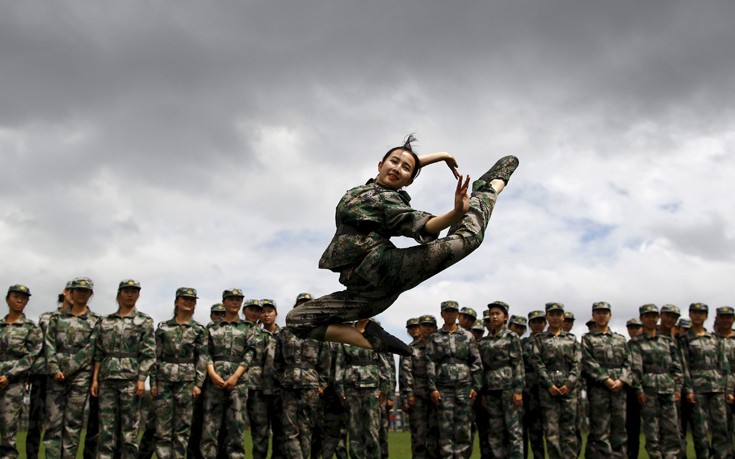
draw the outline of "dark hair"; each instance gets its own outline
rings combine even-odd
[[[419,174],[421,169],[421,164],[420,160],[418,156],[413,150],[412,143],[418,141],[413,134],[409,134],[405,139],[403,145],[394,147],[392,148],[384,155],[382,160],[383,162],[395,151],[401,150],[406,151],[412,155],[415,161],[416,166],[412,172],[412,180],[416,178]]]

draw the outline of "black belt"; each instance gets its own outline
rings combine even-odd
[[[504,367],[510,366],[510,362],[511,361],[508,360],[504,361],[499,361],[491,362],[487,364],[486,369],[492,370],[496,370],[502,368],[506,368]]]
[[[161,360],[166,363],[181,364],[193,364],[195,361],[193,357],[189,358],[177,357],[168,357]]]
[[[108,352],[107,355],[108,357],[121,358],[137,358],[137,353],[123,352]]]
[[[443,364],[463,364],[467,365],[468,364],[466,360],[458,358],[452,357],[445,359],[440,363]]]
[[[243,361],[242,357],[238,356],[224,355],[215,355],[212,359],[216,362],[226,361],[229,362],[235,362],[239,363]]]

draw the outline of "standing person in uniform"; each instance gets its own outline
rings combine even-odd
[[[381,458],[385,459],[389,458],[388,435],[390,423],[390,414],[394,405],[396,389],[396,374],[395,361],[392,353],[379,353],[383,367],[387,380],[386,392],[381,404],[381,422],[379,435],[381,450]]]
[[[205,328],[193,319],[198,296],[196,289],[183,287],[176,290],[174,317],[168,321],[160,323],[155,333],[156,351],[156,368],[151,380],[151,391],[154,398],[156,417],[155,433],[156,442],[155,451],[158,458],[185,458],[190,434],[194,402],[201,394],[201,389],[204,383],[207,360],[207,337]]]
[[[472,334],[476,342],[479,342],[480,338],[481,340],[485,333],[485,328],[482,321],[478,320],[476,320],[470,331]]]
[[[551,302],[545,305],[548,330],[535,336],[533,342],[532,361],[540,386],[540,398],[547,452],[550,459],[566,459],[576,457],[579,449],[575,430],[577,413],[577,393],[581,354],[579,344],[575,336],[562,330],[564,304]]]
[[[659,328],[658,333],[663,335],[670,336],[676,340],[675,332],[676,324],[681,315],[680,310],[678,307],[672,304],[666,304],[661,307],[659,313]]]
[[[508,322],[508,329],[516,334],[520,339],[525,335],[527,328],[527,318],[520,316],[512,315]]]
[[[582,443],[582,437],[581,433],[585,415],[586,415],[584,394],[587,390],[584,386],[585,382],[584,378],[579,377],[578,380],[578,386],[573,390],[577,395],[577,409],[575,429],[575,435],[577,439],[577,446],[578,448],[576,456],[577,458],[579,455]],[[563,315],[564,319],[561,327],[564,332],[571,333],[575,322],[575,316],[573,312],[569,311],[565,311]]]
[[[728,387],[735,387],[735,332],[732,328],[735,318],[735,309],[729,306],[723,306],[716,309],[717,328],[716,333],[718,337],[722,342],[725,355],[729,367],[728,380]],[[735,430],[733,424],[733,408],[735,404],[729,403],[727,409],[728,436],[731,440],[735,434]]]
[[[137,280],[125,279],[119,283],[116,300],[118,304],[118,310],[99,321],[97,332],[99,336],[96,347],[94,370],[91,392],[93,397],[99,397],[100,411],[100,427],[98,451],[98,457],[102,459],[115,457],[136,458],[138,453],[137,443],[141,413],[141,403],[145,390],[145,381],[151,374],[154,368],[156,348],[154,333],[154,323],[151,317],[137,310],[136,305],[140,295],[141,286]]]
[[[488,305],[490,323],[493,330],[478,343],[478,348],[482,362],[483,374],[482,397],[482,405],[488,414],[488,431],[489,457],[495,457],[513,459],[521,459],[523,455],[521,416],[523,404],[523,391],[525,384],[525,375],[520,338],[505,326],[508,316],[508,305],[501,301],[496,301]]]
[[[436,153],[417,157],[412,148],[413,136],[409,136],[403,145],[390,149],[379,163],[377,178],[348,191],[338,204],[336,214],[337,232],[320,260],[319,267],[340,273],[340,281],[347,289],[312,301],[290,312],[286,323],[302,337],[347,343],[382,352],[391,352],[406,356],[411,354],[410,348],[398,338],[389,334],[374,322],[369,322],[364,335],[343,322],[372,317],[381,313],[393,304],[401,293],[411,289],[470,254],[480,245],[497,197],[518,165],[518,159],[512,155],[502,158],[473,185],[473,196],[469,198],[469,180],[457,173],[457,161],[447,153]],[[444,161],[457,179],[453,210],[438,216],[412,209],[409,204],[410,197],[401,189],[411,184],[422,166]],[[421,244],[410,248],[397,248],[390,241],[390,237],[400,235],[413,238]],[[447,237],[439,238],[439,233],[450,227]]]
[[[657,333],[658,309],[654,304],[644,304],[639,309],[643,333],[629,341],[632,359],[633,381],[641,407],[646,450],[651,459],[676,459],[679,454],[680,445],[676,411],[676,400],[681,397],[680,389],[683,383],[683,374],[680,364],[678,348],[671,337]]]
[[[475,433],[478,432],[480,448],[482,456],[489,454],[490,448],[488,441],[489,427],[489,419],[486,411],[481,402],[481,397],[477,397],[472,405],[472,416],[470,444],[474,446],[475,440]],[[460,310],[457,323],[462,328],[471,333],[476,343],[481,337],[485,333],[481,326],[482,333],[478,339],[477,337],[478,332],[473,331],[474,324],[476,323],[477,313],[474,309],[467,307],[462,307]]]
[[[627,458],[638,458],[640,447],[641,421],[641,407],[638,398],[638,390],[631,385],[626,385],[626,419],[625,426],[627,439],[626,444]],[[630,350],[632,340],[643,333],[643,329],[641,321],[637,318],[631,318],[626,323],[626,327],[629,338],[628,344]]]
[[[47,370],[50,376],[47,397],[46,411],[47,417],[43,442],[47,458],[75,457],[79,448],[80,438],[84,423],[84,415],[92,379],[92,368],[96,342],[99,334],[96,328],[100,319],[87,305],[93,294],[93,281],[87,278],[75,278],[70,287],[72,306],[71,310],[53,314],[48,324],[45,340],[45,350]]]
[[[541,459],[545,457],[540,399],[540,388],[532,361],[533,345],[535,336],[544,331],[547,323],[544,311],[536,310],[528,313],[528,323],[531,331],[530,336],[522,339],[521,344],[523,352],[525,375],[525,388],[523,397],[524,405],[523,415],[524,437],[524,447],[523,458],[528,457],[528,442],[530,441],[532,454],[534,459]]]
[[[722,342],[714,334],[707,332],[704,326],[708,313],[708,305],[701,303],[691,303],[689,310],[691,329],[679,339],[684,371],[684,392],[688,401],[692,405],[693,439],[697,458],[706,458],[711,456],[715,458],[727,458],[731,448],[731,441],[727,436],[726,403],[733,403],[733,387],[728,386],[728,370]],[[711,434],[711,446],[708,434]]]
[[[472,335],[456,324],[459,308],[457,301],[443,301],[441,305],[441,315],[444,321],[442,328],[430,335],[427,370],[431,400],[437,408],[439,421],[439,454],[441,458],[453,458],[462,457],[469,458],[472,453],[471,434],[471,410],[482,384],[482,365],[477,346]]]
[[[24,383],[34,362],[42,352],[43,346],[41,329],[24,315],[24,310],[28,303],[31,295],[29,288],[20,284],[16,284],[9,287],[6,296],[6,303],[8,307],[8,314],[0,320],[0,458],[18,458],[17,431],[23,405]]]
[[[346,404],[338,394],[336,369],[337,357],[342,351],[342,344],[332,342],[328,342],[331,363],[328,384],[322,395],[322,439],[318,457],[327,458],[347,459],[348,455],[347,448],[348,412]]]
[[[403,410],[408,416],[411,438],[412,459],[425,459],[436,457],[429,454],[428,445],[430,421],[433,415],[433,407],[429,398],[428,385],[427,362],[425,356],[427,351],[428,335],[421,332],[421,323],[429,323],[433,321],[436,325],[436,319],[432,316],[427,315],[414,319],[410,319],[407,328],[415,320],[418,335],[410,345],[412,349],[412,355],[408,357],[400,357],[399,384],[402,398],[404,402]]]
[[[226,311],[223,321],[209,323],[207,327],[208,339],[208,356],[207,369],[208,377],[205,381],[204,398],[204,414],[201,453],[204,458],[213,458],[224,452],[226,458],[237,459],[244,459],[245,455],[243,442],[246,426],[246,409],[248,390],[247,371],[253,358],[253,323],[240,320],[239,313],[244,298],[240,289],[230,289],[223,292],[223,301]],[[218,436],[224,423],[228,433],[224,442],[218,441]]]
[[[285,326],[276,338],[275,359],[274,365],[276,378],[279,384],[282,403],[282,415],[284,443],[284,457],[291,459],[304,459],[309,457],[311,450],[312,431],[317,413],[319,399],[327,385],[331,363],[328,344],[311,339],[301,339],[294,335],[289,328]],[[294,307],[298,308],[302,303],[297,300]]]
[[[590,413],[595,413],[589,417],[590,426],[585,453],[585,457],[606,457],[623,459],[627,457],[625,424],[626,404],[626,385],[631,386],[630,367],[630,353],[626,338],[622,335],[611,331],[608,326],[611,316],[611,305],[603,301],[592,304],[592,315],[595,322],[594,330],[584,335],[582,341],[582,370],[587,382]]]
[[[30,371],[29,382],[30,387],[29,402],[28,428],[26,438],[26,454],[28,459],[37,459],[46,415],[45,409],[48,374],[46,368],[45,351],[42,351],[36,359]],[[65,311],[71,308],[71,301],[69,297],[69,288],[72,281],[68,281],[64,289],[63,293],[59,294],[57,300],[58,304],[56,309],[52,311],[46,311],[39,316],[38,325],[42,332],[44,339],[48,323],[52,315],[59,312]]]
[[[346,344],[340,347],[335,365],[335,376],[337,393],[348,411],[348,420],[349,455],[351,459],[375,459],[381,457],[379,433],[380,427],[380,410],[389,386],[382,360],[376,351]],[[365,328],[365,320],[356,323],[355,327],[359,330]]]
[[[459,314],[458,319],[458,325],[467,331],[471,331],[471,329],[477,319],[477,313],[474,309],[467,307],[462,307]]]

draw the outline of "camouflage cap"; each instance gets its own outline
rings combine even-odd
[[[557,311],[564,311],[564,305],[561,303],[554,302],[550,302],[545,304],[545,312]]]
[[[222,303],[217,303],[212,305],[210,309],[210,313],[225,313],[226,309]]]
[[[684,318],[680,318],[677,322],[676,326],[684,329],[688,329],[691,328],[691,320],[689,319]]]
[[[272,299],[261,299],[260,301],[260,305],[262,308],[269,307],[274,308],[272,309],[277,310],[276,304],[274,300]]]
[[[93,290],[94,286],[93,282],[90,278],[84,277],[80,277],[72,279],[71,284],[68,288],[71,289],[82,289]]]
[[[690,303],[689,311],[702,311],[708,313],[708,305],[703,303],[692,303],[691,305]]]
[[[658,307],[654,304],[645,304],[639,307],[639,313],[640,315],[648,313],[654,313],[658,314],[660,312],[659,311]]]
[[[676,306],[672,304],[666,304],[660,307],[660,313],[669,313],[674,314],[680,316],[681,314],[680,309]]]
[[[487,305],[488,310],[492,308],[493,307],[498,307],[504,310],[507,315],[509,311],[509,305],[506,303],[502,301],[497,300],[492,302]]]
[[[592,304],[592,310],[593,312],[597,310],[606,310],[610,311],[611,307],[609,303],[604,301],[600,301]]]
[[[564,316],[564,320],[575,321],[575,317],[573,313],[569,311],[565,311],[563,315]]]
[[[237,297],[244,298],[244,294],[242,290],[237,288],[233,288],[231,289],[227,289],[223,291],[222,296],[223,301],[225,298],[232,297]]]
[[[243,308],[250,306],[252,307],[261,308],[262,310],[262,305],[260,300],[256,299],[248,299],[243,301]]]
[[[8,294],[11,292],[16,292],[24,294],[31,296],[31,293],[28,287],[24,285],[20,284],[13,284],[15,285],[11,285],[8,289]]]
[[[419,324],[428,324],[437,325],[437,321],[435,317],[432,315],[423,315],[419,317]]]
[[[641,321],[637,318],[631,318],[633,319],[629,319],[626,323],[626,327],[642,327],[642,325]]]
[[[512,315],[509,319],[509,323],[514,324],[525,327],[527,327],[527,319],[521,316]]]
[[[118,292],[124,288],[135,288],[140,290],[141,288],[140,282],[132,279],[125,279],[121,281],[120,282],[118,286]]]
[[[473,309],[468,307],[462,307],[460,310],[460,314],[464,314],[469,316],[473,318],[473,320],[476,320],[477,316],[477,312]]]
[[[541,310],[534,310],[536,311],[531,311],[527,316],[529,321],[535,319],[542,319],[546,320],[545,316],[545,312]]]
[[[478,321],[475,321],[471,328],[473,330],[484,331],[484,327],[482,321],[476,320]]]
[[[735,315],[735,309],[729,306],[723,306],[716,309],[716,314],[717,316],[730,315]]]
[[[411,327],[418,326],[419,324],[419,318],[411,318],[407,320],[406,324],[406,328]]]
[[[73,280],[68,280],[65,286],[65,290],[68,290],[72,288]]]
[[[483,321],[491,319],[490,318],[490,311],[489,309],[485,309],[484,311],[483,309]]]
[[[441,304],[441,311],[450,310],[455,310],[459,311],[459,306],[457,301],[449,300],[447,301],[443,301]]]
[[[299,293],[296,299],[297,302],[302,301],[310,301],[314,298],[313,297],[310,293],[304,292],[303,293]]]
[[[176,290],[176,298],[183,297],[187,297],[196,299],[198,298],[197,294],[197,290],[193,288],[183,287],[181,287]]]

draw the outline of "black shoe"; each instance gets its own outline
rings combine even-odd
[[[411,348],[401,340],[390,334],[374,321],[370,320],[366,325],[363,335],[368,341],[376,352],[397,354],[403,356],[411,356],[412,354]]]
[[[486,173],[479,178],[479,179],[489,184],[492,180],[497,179],[503,180],[507,184],[510,177],[519,165],[519,161],[517,157],[512,155],[509,155],[499,159]]]

